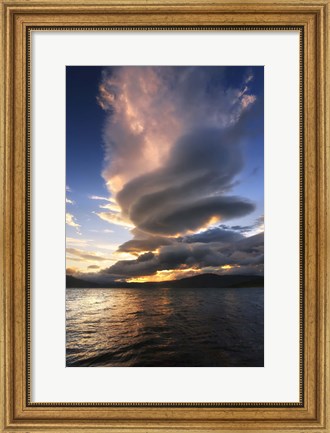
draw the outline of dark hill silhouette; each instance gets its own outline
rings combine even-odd
[[[85,280],[79,279],[70,275],[66,275],[66,287],[69,288],[92,288],[101,287],[99,284]]]
[[[227,288],[231,287],[235,288],[244,287],[262,287],[264,284],[264,276],[248,275],[228,275],[206,274],[202,274],[196,276],[175,280],[159,282],[132,283],[124,282],[112,282],[105,284],[100,284],[80,279],[67,275],[66,278],[66,288],[132,288],[147,287],[154,288],[158,287],[179,288]]]
[[[232,287],[238,287],[242,286],[246,287],[250,285],[255,286],[263,286],[264,282],[263,276],[230,275],[205,274],[201,274],[195,276],[181,279],[168,282],[163,282],[164,286],[168,286],[168,283],[170,283],[170,287],[187,288],[200,288],[207,287],[211,288]]]

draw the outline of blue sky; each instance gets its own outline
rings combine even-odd
[[[103,242],[108,230],[111,230],[108,223],[103,221],[93,213],[97,208],[97,203],[88,197],[93,196],[108,196],[108,191],[101,175],[104,155],[102,133],[106,115],[97,102],[98,89],[102,76],[102,67],[67,67],[66,76],[66,181],[68,189],[67,198],[74,201],[74,205],[67,204],[67,212],[73,213],[81,226],[80,231],[85,239],[92,239],[97,242]],[[124,237],[130,236],[122,229],[117,232],[111,232],[111,241],[120,240]],[[78,231],[73,227],[67,226],[67,237],[76,237]]]
[[[66,171],[67,193],[67,263],[68,273],[79,276],[87,275],[93,279],[143,281],[171,279],[203,272],[228,273],[263,273],[264,153],[264,108],[263,104],[264,72],[262,67],[67,67],[66,78]],[[254,253],[247,256],[253,241],[256,245]]]

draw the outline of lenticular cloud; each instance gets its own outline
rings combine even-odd
[[[115,199],[120,209],[102,213],[102,218],[114,223],[135,227],[136,240],[183,236],[192,231],[207,229],[211,224],[246,215],[254,210],[254,204],[244,199],[230,194],[233,185],[244,164],[242,145],[247,114],[257,98],[249,91],[250,74],[241,84],[240,88],[223,87],[223,69],[214,67],[119,67],[105,69],[97,101],[107,114],[104,132],[105,160],[103,175],[110,193]]]

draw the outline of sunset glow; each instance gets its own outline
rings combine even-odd
[[[67,67],[67,129],[66,256],[67,274],[102,284],[117,282],[137,283],[170,281],[203,274],[220,274],[263,275],[264,252],[263,143],[263,67],[122,67]]]

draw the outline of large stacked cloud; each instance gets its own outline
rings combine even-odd
[[[242,159],[238,140],[233,139],[231,130],[223,132],[222,130],[209,128],[192,132],[178,140],[173,146],[167,158],[161,167],[149,173],[137,177],[125,184],[117,196],[117,200],[123,212],[139,229],[151,234],[178,235],[207,226],[211,219],[225,220],[244,215],[252,211],[255,206],[241,198],[225,195],[235,176],[242,167]]]
[[[214,224],[249,215],[255,208],[255,203],[231,193],[244,164],[244,156],[242,149],[256,99],[248,87],[253,78],[252,73],[247,74],[237,88],[225,86],[225,68],[211,67],[118,67],[105,69],[97,102],[107,113],[104,133],[105,163],[103,173],[113,204],[97,214],[103,219],[115,224],[131,227],[133,238],[119,247],[119,251],[141,254],[136,260],[118,262],[107,271],[114,276],[126,277],[142,275],[150,275],[162,270],[179,269],[185,266],[205,268],[233,264],[244,261],[246,265],[261,262],[260,241],[258,245],[258,254],[254,253],[247,257],[242,246],[235,252],[228,250],[228,245],[244,245],[244,239],[238,230],[210,229]]]

